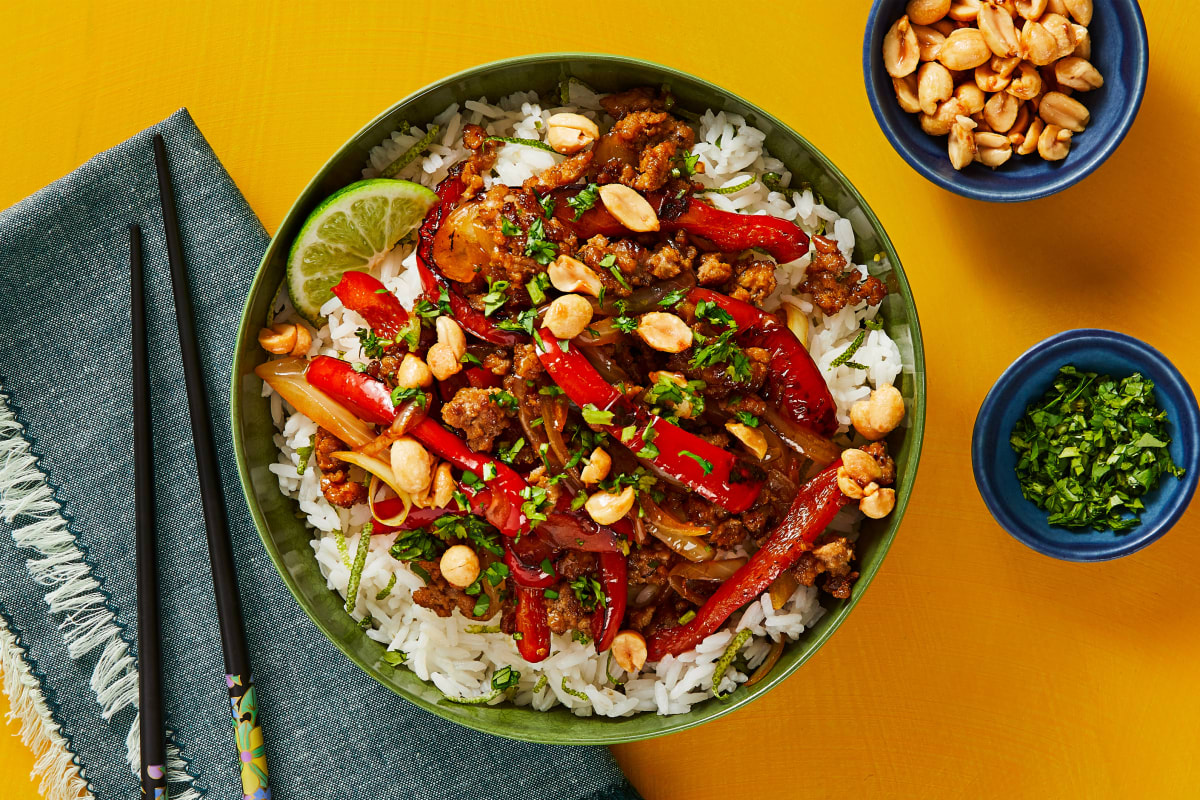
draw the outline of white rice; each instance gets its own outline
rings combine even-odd
[[[773,642],[797,639],[824,614],[814,587],[799,587],[783,607],[776,611],[765,594],[690,652],[666,658],[635,675],[627,675],[605,656],[598,657],[592,644],[553,634],[551,656],[536,665],[523,661],[509,635],[470,632],[498,624],[499,616],[485,624],[455,614],[444,619],[411,601],[411,593],[423,585],[422,579],[388,553],[396,534],[372,536],[352,617],[371,620],[367,635],[405,656],[405,666],[450,697],[470,698],[488,694],[493,671],[509,665],[521,673],[517,690],[490,703],[509,701],[543,710],[560,704],[578,715],[627,716],[644,710],[666,715],[687,712],[694,704],[712,696],[715,666],[738,629],[749,628],[753,637],[741,653],[751,671],[765,659]],[[848,408],[878,385],[892,383],[904,368],[898,346],[881,330],[870,330],[852,360],[866,369],[830,365],[879,311],[862,304],[826,318],[805,295],[794,294],[812,254],[776,269],[779,288],[770,303],[789,302],[803,310],[810,320],[809,350],[830,385],[842,430],[849,428]],[[283,493],[296,499],[305,518],[318,534],[311,544],[329,588],[345,597],[360,529],[371,516],[365,505],[348,510],[334,507],[324,499],[315,467],[297,475],[298,449],[309,445],[317,426],[264,386],[276,427],[279,462],[271,466]],[[450,106],[430,123],[440,126],[434,145],[396,176],[434,187],[466,153],[460,137],[465,123],[481,124],[491,135],[541,139],[549,116],[564,110],[588,115],[604,129],[613,122],[600,109],[596,93],[572,82],[569,106],[545,105],[535,93],[516,93],[493,105],[484,98]],[[780,174],[785,185],[792,178],[782,163],[763,151],[764,134],[734,114],[708,112],[696,124],[698,139],[693,151],[706,165],[698,180],[713,187],[733,186],[769,171]],[[773,192],[758,181],[735,193],[705,195],[716,207],[748,213],[765,213],[794,221],[810,233],[822,230],[852,260],[854,233],[851,223],[823,204],[810,189]],[[317,332],[310,353],[362,359],[356,331],[366,322],[333,297],[321,310],[328,323]],[[517,185],[561,158],[538,148],[509,144],[501,148],[493,176],[484,181]],[[400,244],[371,271],[409,307],[420,293],[412,244]],[[363,177],[372,177],[426,134],[429,128],[413,127],[372,149]],[[850,508],[833,521],[832,529],[853,536],[858,526],[858,510]],[[726,693],[749,677],[731,666],[717,688]],[[296,316],[285,297],[274,310],[281,321]],[[396,584],[383,599],[377,599],[395,575]]]

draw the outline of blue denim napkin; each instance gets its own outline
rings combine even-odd
[[[285,588],[256,534],[237,481],[228,421],[228,387],[237,319],[268,237],[185,110],[181,110],[0,215],[0,615],[19,645],[19,656],[44,696],[46,708],[96,798],[132,798],[137,790],[126,753],[136,759],[135,593],[127,224],[140,223],[144,232],[153,398],[166,705],[174,755],[171,770],[173,796],[237,797],[240,791],[187,412],[151,144],[153,133],[164,134],[171,158],[243,599],[275,798],[494,798],[620,800],[637,797],[606,749],[527,745],[478,734],[428,714],[374,683],[322,636]]]

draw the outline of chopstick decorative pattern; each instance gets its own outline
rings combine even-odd
[[[239,753],[240,774],[244,800],[271,800],[263,735],[258,719],[258,707],[244,632],[240,598],[214,441],[210,425],[207,395],[183,251],[174,193],[163,136],[155,135],[153,144],[177,322],[207,539],[235,735]]]

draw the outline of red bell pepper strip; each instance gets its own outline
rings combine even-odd
[[[522,492],[526,490],[527,484],[518,474],[507,465],[488,455],[475,452],[469,449],[463,440],[430,418],[426,416],[410,430],[409,434],[419,441],[431,452],[484,481],[490,496],[486,513],[488,520],[507,536],[514,536],[529,529],[529,522],[521,508],[523,503]]]
[[[667,655],[676,655],[691,650],[705,638],[718,630],[733,613],[765,592],[778,576],[794,565],[801,555],[824,530],[848,500],[837,485],[837,469],[841,464],[840,459],[801,487],[783,522],[773,530],[763,545],[748,562],[727,579],[698,611],[695,617],[685,625],[658,631],[648,639],[648,661],[657,662]]]
[[[543,596],[543,589],[527,587],[517,584],[515,588],[517,597],[516,627],[520,637],[516,643],[521,656],[528,662],[535,663],[542,661],[548,656],[550,649],[550,635],[547,612]]]
[[[809,249],[809,237],[794,223],[773,216],[744,214],[720,210],[691,196],[677,200],[660,192],[648,194],[646,198],[659,216],[660,230],[667,232],[683,230],[690,234],[707,239],[724,251],[739,251],[755,248],[763,249],[780,263],[790,262],[806,254]],[[558,189],[552,193],[556,200],[555,217],[583,239],[599,234],[609,237],[634,234],[623,226],[599,203],[575,220],[573,209],[566,202],[581,191],[580,186]]]
[[[453,171],[434,189],[440,200],[430,209],[419,229],[418,236],[417,262],[425,299],[436,304],[444,291],[448,300],[453,318],[468,332],[485,341],[500,345],[511,345],[525,342],[528,338],[520,332],[503,330],[490,318],[470,306],[454,285],[438,271],[433,256],[433,241],[444,217],[460,199],[465,188],[458,171]]]
[[[380,522],[378,518],[372,519],[372,535],[391,533],[398,530],[409,531],[429,526],[438,519],[445,516],[458,516],[464,513],[456,507],[431,507],[429,508],[411,508],[405,519],[398,525],[390,525]],[[378,517],[391,518],[403,511],[403,501],[396,497],[392,497],[375,503],[375,512]]]
[[[577,348],[564,351],[549,330],[543,328],[537,350],[539,359],[555,382],[571,400],[581,407],[590,404],[614,413],[612,424],[601,425],[620,442],[622,429],[633,422],[639,429],[632,438],[624,442],[634,452],[641,450],[646,442],[652,440],[659,453],[646,459],[657,467],[694,490],[702,496],[734,513],[745,511],[758,496],[762,485],[758,481],[738,480],[738,463],[734,455],[659,417],[651,417],[645,408],[633,404],[613,386],[609,385]]]
[[[309,384],[321,390],[346,406],[359,418],[369,423],[380,425],[390,425],[396,416],[396,410],[391,401],[390,392],[385,384],[367,374],[356,372],[348,362],[324,355],[313,358],[306,371],[306,378]]]
[[[464,370],[462,373],[471,387],[478,388],[499,388],[502,384],[502,379],[489,370],[479,367],[471,367]]]
[[[508,466],[490,456],[471,451],[461,439],[429,417],[425,417],[408,432],[438,456],[473,474],[485,483],[489,492],[485,514],[489,521],[507,535],[514,536],[530,527],[522,510],[522,492],[527,488],[525,481]],[[309,383],[349,408],[364,421],[380,425],[390,425],[397,416],[386,385],[367,374],[355,372],[349,363],[327,356],[317,356],[309,365],[306,376]]]
[[[332,290],[345,307],[358,313],[365,319],[372,330],[386,338],[397,340],[405,331],[409,324],[409,313],[405,310],[396,296],[386,289],[382,283],[367,273],[356,271],[349,271],[344,274],[341,280]]]
[[[764,398],[776,404],[787,417],[798,424],[806,426],[823,436],[831,436],[837,429],[836,406],[824,377],[806,349],[789,329],[774,316],[766,313],[751,304],[708,289],[693,288],[687,298],[693,305],[706,300],[730,314],[739,331],[738,340],[743,347],[757,346],[771,354]]]
[[[533,536],[524,536],[517,539],[505,539],[504,544],[504,563],[509,569],[511,576],[518,585],[531,588],[546,589],[554,585],[559,578],[552,572],[545,572],[540,565],[553,554],[552,549],[545,543]]]
[[[605,552],[599,554],[598,571],[599,581],[604,590],[605,600],[603,608],[597,610],[592,620],[592,633],[597,652],[602,653],[610,647],[618,632],[625,613],[628,595],[627,564],[625,556],[621,553]]]

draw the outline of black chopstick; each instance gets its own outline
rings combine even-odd
[[[248,798],[269,798],[267,766],[249,657],[246,644],[237,579],[228,530],[225,504],[212,432],[202,363],[183,252],[175,199],[163,136],[155,135],[153,143],[182,358],[208,545],[226,672],[226,682],[231,700],[244,796]]]
[[[130,224],[130,290],[131,300],[133,413],[135,478],[135,543],[137,578],[137,633],[139,664],[139,697],[142,797],[151,798],[166,797],[164,724],[162,702],[161,643],[157,572],[153,451],[141,237],[140,226]]]

